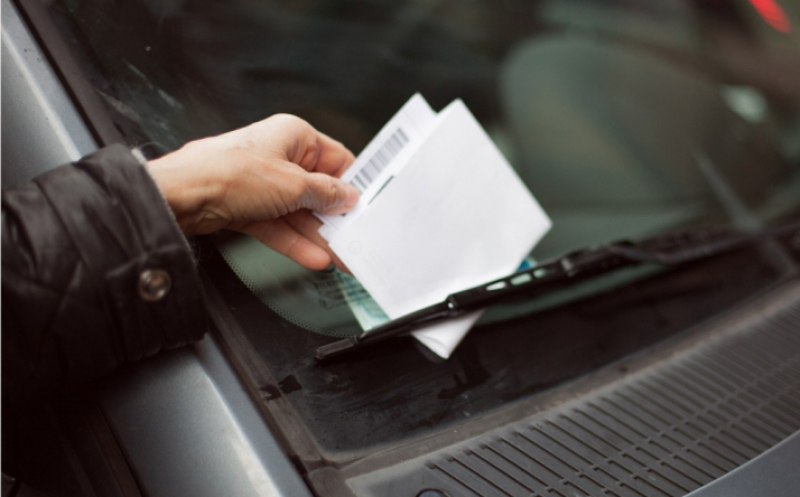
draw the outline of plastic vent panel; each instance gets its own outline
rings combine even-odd
[[[607,388],[585,399],[542,414],[471,441],[395,467],[391,477],[381,471],[355,478],[349,482],[358,495],[415,495],[426,489],[437,489],[450,496],[617,496],[621,497],[682,496],[742,465],[800,429],[800,304],[795,303],[746,328],[708,343],[701,349],[670,360],[613,388]]]

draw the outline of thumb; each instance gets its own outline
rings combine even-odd
[[[305,193],[301,202],[301,207],[325,214],[339,214],[348,211],[358,202],[359,194],[358,190],[351,185],[341,180],[323,173],[309,173],[307,177]]]

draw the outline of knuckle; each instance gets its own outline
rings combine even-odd
[[[335,181],[327,181],[326,190],[326,200],[333,204],[337,204],[341,201],[340,189]]]
[[[272,115],[268,120],[277,125],[284,127],[296,129],[300,131],[311,128],[311,125],[303,119],[295,115],[283,113]]]
[[[319,210],[328,208],[329,206],[334,205],[338,202],[340,195],[339,190],[336,183],[329,178],[315,174],[309,175],[309,189],[308,194],[310,195],[309,202],[311,208]]]
[[[312,189],[311,185],[306,182],[300,181],[292,181],[286,190],[289,198],[296,202],[300,202],[301,201],[308,196]]]
[[[311,157],[315,157],[317,154],[319,150],[318,144],[316,140],[311,140],[306,144],[306,148],[305,155]]]

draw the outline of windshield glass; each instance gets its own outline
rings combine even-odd
[[[112,118],[130,144],[165,152],[196,138],[233,129],[277,112],[295,113],[358,152],[402,104],[419,90],[437,111],[456,98],[463,98],[552,218],[553,228],[531,255],[539,261],[590,244],[702,224],[733,223],[752,228],[799,209],[800,190],[800,3],[792,1],[702,0],[340,0],[232,1],[186,0],[48,0],[47,5]],[[228,263],[202,243],[200,257],[210,302],[217,320],[218,334],[231,349],[248,354],[240,363],[254,395],[309,466],[318,469],[320,461],[355,461],[374,450],[448,430],[466,437],[468,420],[512,419],[514,406],[525,404],[525,415],[566,401],[589,388],[580,379],[620,378],[641,358],[660,360],[663,345],[696,335],[698,325],[761,294],[797,271],[775,246],[756,247],[661,273],[640,267],[561,293],[491,309],[446,362],[430,362],[411,339],[397,338],[330,363],[316,363],[313,353],[333,336],[360,333],[358,321],[378,314],[355,284],[336,273],[307,271],[256,243],[221,235],[212,238]],[[307,455],[310,446],[322,455]]]
[[[590,244],[707,223],[732,222],[752,227],[798,206],[800,190],[800,3],[787,1],[654,0],[642,3],[619,0],[427,0],[263,1],[143,0],[135,3],[104,0],[54,0],[49,7],[75,37],[76,48],[89,61],[91,79],[130,144],[166,152],[196,138],[237,128],[278,112],[298,114],[357,153],[412,93],[421,92],[437,111],[455,98],[463,98],[553,220],[552,229],[531,254],[539,260]],[[359,287],[340,273],[311,273],[247,240],[218,237],[216,243],[239,276],[272,310],[303,328],[331,335],[351,335],[360,331],[352,313],[377,314]],[[508,307],[502,317],[530,311],[530,306]]]

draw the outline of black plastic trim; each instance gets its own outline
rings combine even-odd
[[[716,481],[691,493],[686,497],[756,497],[760,496],[781,497],[795,497],[800,489],[800,474],[797,470],[800,466],[800,430],[768,451]]]

